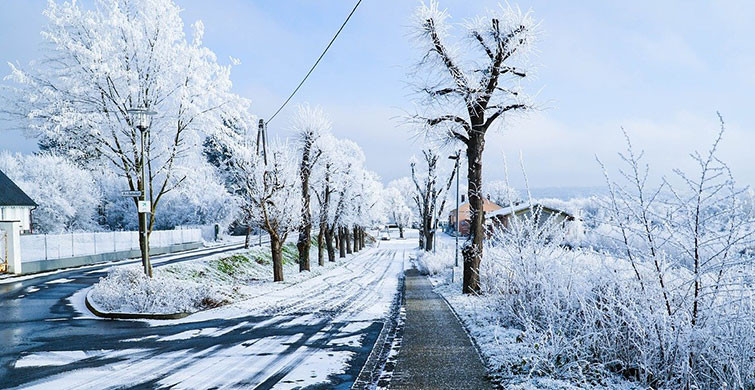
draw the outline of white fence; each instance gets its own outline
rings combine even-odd
[[[20,236],[21,254],[21,262],[27,262],[67,258],[139,249],[139,233],[135,231],[120,231],[116,232],[76,233],[29,235]],[[150,236],[150,247],[166,247],[171,245],[203,241],[200,229],[181,229],[175,230],[153,231]]]

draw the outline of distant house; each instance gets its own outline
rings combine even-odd
[[[450,230],[455,230],[457,217],[459,221],[459,233],[462,235],[469,235],[470,231],[470,203],[464,201],[464,195],[461,196],[462,205],[460,203],[458,210],[454,209],[449,214],[448,221]],[[503,208],[499,205],[494,203],[487,198],[483,198],[483,210],[485,219],[489,217],[489,213],[494,212]]]
[[[22,233],[32,233],[32,211],[38,205],[6,175],[0,170],[0,221],[20,221],[20,229]]]
[[[564,224],[570,221],[574,221],[575,217],[566,211],[560,210],[537,203],[530,204],[530,203],[523,202],[510,206],[504,207],[488,214],[486,223],[488,230],[495,228],[501,228],[505,229],[510,227],[514,218],[536,218],[536,224],[541,225],[547,222],[557,224]]]

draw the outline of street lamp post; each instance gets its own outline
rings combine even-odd
[[[152,269],[149,254],[148,231],[148,215],[151,214],[151,205],[147,198],[146,164],[145,141],[152,116],[157,113],[141,106],[139,108],[129,109],[128,112],[135,127],[139,129],[141,136],[140,157],[139,161],[141,178],[141,189],[140,200],[137,207],[140,220],[140,236],[142,255],[142,262],[146,276],[152,277]]]
[[[456,154],[448,157],[450,159],[455,160],[456,190],[456,207],[455,214],[456,212],[455,221],[455,267],[459,267],[459,241],[458,237],[459,233],[459,170],[460,150]]]

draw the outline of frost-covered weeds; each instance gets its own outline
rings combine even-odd
[[[182,263],[156,268],[152,279],[147,277],[138,265],[114,267],[94,286],[90,296],[98,308],[112,312],[141,313],[165,313],[194,312],[223,305],[252,296],[264,286],[271,285],[272,277],[271,268],[272,260],[268,247],[256,247],[249,250],[238,251],[231,255],[215,256],[205,260]],[[312,272],[299,273],[297,262],[298,253],[294,244],[285,244],[283,248],[283,271],[289,282],[295,282],[317,275],[339,263],[328,262],[325,267],[314,267]]]
[[[544,223],[535,216],[521,218],[488,241],[481,270],[483,296],[461,297],[457,286],[441,288],[471,330],[493,370],[506,386],[522,385],[568,388],[568,384],[590,388],[617,388],[617,377],[643,387],[670,389],[755,388],[755,268],[752,261],[754,224],[752,194],[735,186],[726,166],[714,157],[718,141],[707,155],[692,155],[699,167],[694,179],[680,171],[676,188],[667,180],[651,191],[646,184],[647,170],[629,144],[622,184],[609,180],[610,197],[585,203],[601,207],[587,213],[601,218],[583,221],[586,232],[581,243],[566,239],[566,229],[560,224]],[[538,378],[563,381],[563,385],[545,384]],[[434,256],[426,256],[430,269],[434,269]],[[569,240],[573,250],[561,244]]]

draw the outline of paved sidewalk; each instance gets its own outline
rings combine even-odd
[[[476,390],[493,389],[493,385],[486,379],[486,370],[469,338],[453,313],[442,298],[435,293],[428,279],[415,269],[406,271],[405,288],[405,301],[406,319],[402,345],[398,355],[396,366],[390,386],[391,389],[472,389]]]

